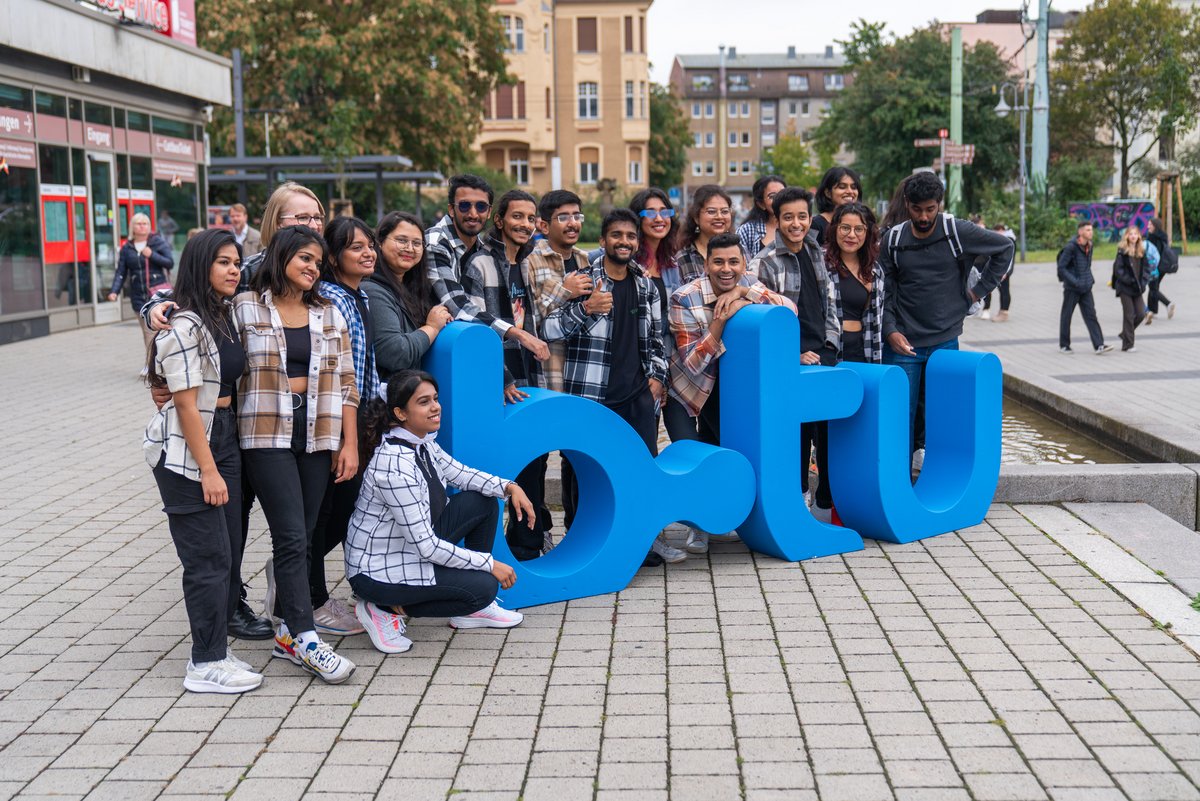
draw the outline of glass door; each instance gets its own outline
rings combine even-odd
[[[88,215],[92,233],[91,251],[93,270],[92,285],[95,289],[96,323],[118,321],[121,316],[120,305],[122,301],[108,302],[107,295],[115,274],[118,254],[116,225],[115,168],[113,155],[106,153],[87,153],[88,200]]]

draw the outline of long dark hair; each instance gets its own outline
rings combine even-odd
[[[831,196],[832,189],[845,177],[850,177],[857,191],[857,200],[861,201],[863,197],[860,175],[851,168],[842,166],[835,166],[826,171],[818,188],[816,195],[819,212],[831,212],[837,207]]]
[[[211,277],[212,267],[222,249],[229,244],[236,246],[239,262],[243,251],[232,233],[227,230],[214,228],[203,231],[187,241],[181,255],[172,298],[180,311],[190,311],[199,317],[203,325],[214,338],[221,336],[233,336],[227,301],[212,288]],[[165,386],[165,380],[157,372],[155,361],[157,352],[156,341],[152,341],[148,354],[148,383],[154,386]]]
[[[424,265],[424,244],[421,259],[399,279],[395,275],[386,262],[382,247],[379,251],[379,264],[370,280],[376,281],[387,287],[416,324],[421,325],[438,301],[434,293],[433,284]],[[410,212],[396,211],[385,215],[378,225],[376,231],[377,242],[381,245],[402,222],[413,225],[420,234],[419,238],[423,242],[423,227],[419,218]]]
[[[281,297],[291,290],[286,274],[287,265],[301,249],[309,245],[317,245],[321,251],[320,266],[324,265],[327,258],[327,249],[325,241],[320,234],[306,226],[298,225],[280,229],[275,233],[265,251],[262,263],[251,279],[251,288],[258,294],[270,289],[274,297]],[[330,302],[322,296],[315,285],[301,295],[305,306],[326,306]]]
[[[910,219],[904,197],[908,177],[899,182],[888,204],[887,210],[880,224],[881,233]]]
[[[430,382],[437,391],[439,386],[435,378],[425,371],[414,369],[406,369],[394,373],[386,379],[386,399],[375,397],[364,403],[359,443],[361,464],[365,465],[374,453],[387,431],[401,423],[393,414],[394,408],[404,408],[422,382]]]
[[[694,191],[687,213],[686,223],[679,228],[677,252],[683,251],[694,245],[700,233],[698,220],[701,213],[706,204],[714,197],[722,197],[730,207],[732,216],[732,199],[722,186],[711,184],[707,184],[699,187]]]
[[[659,187],[651,187],[636,193],[629,203],[629,209],[639,216],[638,233],[639,247],[634,259],[644,266],[647,254],[648,240],[643,236],[640,213],[644,210],[649,199],[654,198],[660,200],[666,209],[675,209],[667,193]],[[670,224],[666,236],[659,242],[654,255],[658,270],[660,274],[675,253],[675,244],[680,226],[678,214],[670,218]]]
[[[787,188],[787,182],[783,177],[776,175],[768,175],[758,178],[754,183],[751,191],[754,204],[747,218],[746,222],[767,222],[772,215],[771,203],[765,197],[767,187],[772,183],[779,183]]]
[[[880,250],[878,225],[874,214],[868,206],[857,202],[851,202],[840,206],[835,209],[830,223],[825,246],[826,264],[836,270],[840,276],[850,278],[850,272],[843,262],[841,250],[837,243],[837,228],[845,217],[852,215],[858,216],[866,227],[863,243],[858,252],[859,261],[858,276],[863,283],[870,283],[873,276],[874,266]]]
[[[379,248],[375,233],[364,221],[356,217],[338,216],[324,229],[324,237],[328,250],[322,273],[322,279],[335,283],[340,282],[341,273],[340,258],[355,240],[357,231],[364,232],[371,247],[376,251],[378,264]]]
[[[535,208],[534,213],[537,217],[537,200],[533,195],[526,191],[518,189],[511,189],[504,193],[499,199],[494,208],[492,222],[490,229],[493,236],[501,237],[497,221],[502,220],[507,213],[511,204],[522,201],[532,203]]]

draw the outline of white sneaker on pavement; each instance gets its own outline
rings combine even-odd
[[[714,533],[709,533],[708,538],[710,543],[714,542],[721,543],[730,543],[739,542],[740,538],[736,531],[732,531],[718,534]]]
[[[523,615],[517,611],[506,610],[499,606],[497,602],[494,601],[486,607],[470,615],[450,617],[449,626],[458,629],[481,628],[511,628],[520,624],[523,620]]]
[[[340,601],[331,597],[321,606],[313,609],[313,617],[317,633],[345,636],[361,633],[365,630],[354,613],[345,606]]]
[[[1103,355],[1113,350],[1113,346],[1107,343],[1100,346],[1095,349],[1095,355]]]
[[[402,653],[411,649],[413,642],[405,636],[406,626],[403,616],[360,599],[355,607],[355,613],[376,649],[384,653]]]
[[[234,663],[227,655],[226,659],[196,664],[189,660],[183,682],[185,689],[191,692],[233,694],[246,692],[255,689],[261,685],[263,679],[262,675],[245,669]]]
[[[651,550],[662,558],[664,562],[673,564],[686,560],[688,555],[686,551],[673,547],[661,532],[656,538],[652,544]]]
[[[338,655],[329,644],[318,640],[305,646],[282,627],[276,638],[272,656],[290,661],[330,684],[339,684],[347,680],[357,667],[348,659]]]
[[[1176,305],[1173,301],[1167,305],[1167,315],[1168,319],[1173,319],[1176,309]]]
[[[688,530],[689,532],[684,549],[689,553],[694,554],[704,554],[708,552],[709,548],[709,533],[693,528]]]

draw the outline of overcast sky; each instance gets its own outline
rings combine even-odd
[[[848,39],[850,24],[861,17],[871,21],[885,21],[892,33],[905,34],[936,19],[945,22],[974,20],[977,13],[987,9],[1019,9],[1022,4],[1017,0],[922,0],[912,3],[895,0],[857,0],[844,6],[836,2],[817,2],[813,0],[654,0],[648,15],[648,44],[654,82],[668,83],[673,57],[678,53],[716,53],[720,44],[736,47],[740,52],[785,52],[790,44],[800,52],[821,52],[836,39]],[[1052,9],[1062,11],[1081,10],[1089,4],[1084,0],[1055,0]],[[1033,2],[1032,14],[1036,15],[1037,2]]]

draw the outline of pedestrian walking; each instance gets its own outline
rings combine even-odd
[[[1096,314],[1092,289],[1094,285],[1092,265],[1094,229],[1091,223],[1082,220],[1077,227],[1077,235],[1060,250],[1057,257],[1058,280],[1063,284],[1063,301],[1060,314],[1059,352],[1068,355],[1073,353],[1071,346],[1071,323],[1077,305],[1088,332],[1093,350],[1098,356],[1113,350],[1111,345],[1106,344]]]
[[[1114,260],[1110,285],[1121,302],[1122,310],[1122,327],[1120,335],[1123,352],[1136,352],[1135,330],[1147,316],[1144,294],[1151,280],[1158,262],[1158,253],[1154,246],[1143,239],[1140,229],[1132,225],[1127,227],[1118,246],[1118,251]]]
[[[1168,319],[1173,318],[1177,305],[1161,292],[1161,284],[1168,272],[1168,258],[1173,255],[1169,241],[1169,232],[1165,230],[1161,218],[1153,217],[1147,223],[1145,239],[1149,244],[1154,246],[1159,255],[1158,270],[1151,280],[1148,288],[1145,324],[1150,325],[1159,312],[1160,306],[1165,308]],[[1177,255],[1174,262],[1177,268]]]
[[[111,302],[117,301],[121,291],[124,287],[134,311],[139,312],[155,292],[170,291],[169,271],[174,267],[174,259],[170,244],[164,236],[151,230],[151,222],[149,216],[140,212],[132,216],[129,237],[121,247],[118,257],[118,266],[107,298]],[[155,335],[154,331],[143,326],[144,347],[148,348]]]
[[[991,313],[992,292],[984,298],[983,310],[980,315],[980,319],[989,319],[993,322],[1000,323],[1007,322],[1009,318],[1009,312],[1011,305],[1011,294],[1010,281],[1014,267],[1010,267],[1009,271],[1001,281],[997,288],[999,295],[999,309],[995,314]],[[992,230],[1005,236],[1015,243],[1016,238],[1012,231],[1002,223],[992,226]],[[976,221],[973,217],[972,221],[979,225],[983,225],[982,216]],[[977,259],[977,268],[982,266]]]
[[[174,295],[177,308],[169,328],[157,334],[151,344],[148,371],[151,385],[163,385],[172,394],[147,425],[143,447],[147,462],[152,466],[176,550],[183,567],[183,594],[192,636],[191,655],[185,671],[184,688],[193,692],[240,693],[259,687],[263,678],[227,648],[228,623],[239,602],[242,528],[240,522],[241,461],[234,402],[246,358],[236,333],[228,304],[238,287],[241,252],[231,232],[215,228],[197,235],[184,246]]]

